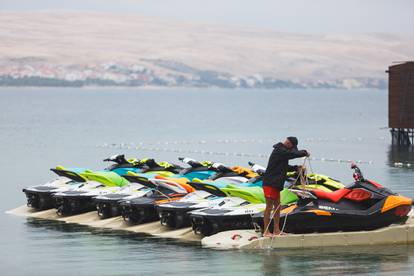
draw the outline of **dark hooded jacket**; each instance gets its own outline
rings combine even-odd
[[[263,177],[263,186],[270,186],[282,190],[287,177],[287,172],[290,171],[297,170],[297,166],[289,166],[288,161],[292,159],[303,157],[307,155],[307,151],[305,150],[290,149],[286,148],[283,143],[278,143],[273,146],[274,148],[270,156],[266,170]]]

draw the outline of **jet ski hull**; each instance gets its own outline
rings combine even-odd
[[[57,210],[57,214],[61,216],[74,215],[87,212],[96,210],[96,206],[93,199],[96,195],[84,195],[80,192],[73,192],[72,195],[69,190],[66,195],[54,195],[55,202],[55,206]]]
[[[157,208],[160,221],[162,225],[177,229],[184,227],[191,226],[191,219],[188,212],[199,209],[201,208],[197,208],[191,207],[197,205],[197,203],[178,202],[174,202],[177,207],[158,206]]]
[[[54,191],[57,188],[53,187],[45,187],[39,186],[36,190],[32,189],[23,189],[24,194],[25,193],[27,200],[27,206],[33,208],[37,210],[44,210],[54,208],[55,204],[53,197]]]
[[[119,195],[113,194],[115,195],[109,195],[104,198],[95,198],[94,200],[96,207],[98,215],[101,219],[104,219],[121,215],[121,212],[120,201],[131,195]]]
[[[146,222],[150,222],[158,220],[159,216],[156,208],[157,204],[162,202],[165,200],[169,200],[173,201],[182,198],[182,196],[178,197],[171,197],[167,199],[164,197],[143,197],[128,201],[121,201],[120,205],[121,207],[121,214],[125,221],[131,224],[140,224]]]
[[[134,203],[130,204],[129,202],[121,202],[120,204],[121,210],[121,214],[123,218],[127,223],[132,224],[140,224],[146,222],[157,221],[158,217],[155,206],[155,199],[151,199],[152,202]]]
[[[238,229],[249,229],[253,228],[252,218],[250,214],[245,214],[226,216],[226,213],[231,212],[227,210],[214,209],[203,211],[203,214],[190,214],[192,229],[196,234],[200,234],[204,236],[209,236],[215,234],[219,232]]]

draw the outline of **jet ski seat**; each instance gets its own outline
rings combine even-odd
[[[324,191],[320,189],[316,189],[311,191],[315,194],[314,195],[321,199],[326,199],[331,201],[335,203],[339,201],[343,198],[353,201],[359,202],[364,201],[371,198],[372,196],[371,192],[370,192],[365,189],[358,187],[358,184],[352,184],[346,188],[342,188],[338,190],[331,192]],[[367,184],[368,183],[378,188],[382,188],[381,184],[373,181],[367,180]]]
[[[103,171],[96,171],[94,172],[89,170],[85,170],[87,171],[80,173],[80,175],[88,180],[98,182],[108,187],[114,187],[116,186],[121,187],[125,186],[129,184],[129,181],[126,179],[113,172],[107,171],[109,172]]]
[[[195,191],[195,189],[190,185],[188,183],[189,180],[186,178],[173,178],[165,177],[159,175],[155,176],[155,179],[166,180],[168,180],[174,182],[178,184],[182,187],[188,192],[186,193],[191,193]]]
[[[351,192],[351,190],[346,188],[343,188],[335,191],[329,192],[320,189],[316,189],[311,191],[315,196],[321,199],[326,199],[331,201],[335,203],[339,201],[344,197]]]
[[[250,169],[238,166],[235,166],[231,168],[233,171],[241,176],[245,176],[247,178],[253,178],[258,176],[259,175]]]

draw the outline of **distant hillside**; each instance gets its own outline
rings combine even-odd
[[[412,60],[414,56],[414,38],[385,34],[352,35],[346,34],[314,35],[283,33],[269,30],[249,29],[238,27],[171,22],[149,17],[107,13],[49,12],[0,12],[0,85],[134,85],[178,86],[259,87],[265,88],[286,87],[318,87],[351,88],[365,87],[384,88],[386,84],[386,67],[394,61]]]

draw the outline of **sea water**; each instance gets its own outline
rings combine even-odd
[[[249,160],[265,166],[273,144],[288,136],[298,136],[299,147],[310,151],[312,159],[309,169],[339,179],[345,183],[352,183],[352,171],[347,160],[358,161],[365,176],[409,197],[414,197],[414,159],[411,153],[391,146],[390,134],[387,128],[387,91],[289,90],[145,89],[107,88],[1,88],[0,93],[0,170],[1,174],[0,227],[0,275],[54,275],[124,275],[167,274],[273,275],[390,274],[414,274],[414,246],[369,246],[304,250],[220,251],[202,248],[197,244],[96,229],[57,222],[25,218],[4,214],[6,210],[25,204],[25,197],[21,190],[27,186],[44,183],[54,177],[49,168],[59,165],[98,169],[106,166],[101,160],[113,154],[124,153],[128,156],[141,158],[148,157],[175,162],[178,156],[186,156],[201,160],[219,161],[231,165],[246,165]],[[301,164],[300,159],[291,163]]]

